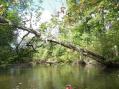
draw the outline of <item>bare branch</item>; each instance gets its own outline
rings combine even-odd
[[[27,41],[26,46],[28,46],[32,47],[33,50],[36,51],[35,47],[31,44],[31,43],[35,37],[31,37],[33,38],[28,42]]]
[[[16,47],[16,51],[18,54],[19,50],[19,47],[20,45],[23,41],[25,37],[29,35],[29,31],[28,33],[24,35],[19,43]]]

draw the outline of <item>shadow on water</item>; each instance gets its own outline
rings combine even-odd
[[[2,69],[1,71],[0,69],[0,89],[65,89],[65,86],[69,84],[71,84],[73,88],[74,89],[111,89],[119,89],[119,70],[106,69],[95,66],[88,65],[84,67],[80,66],[63,65],[53,66],[48,66],[41,65],[37,66],[28,68],[27,67],[23,68],[24,67],[16,67],[10,68],[6,70]]]

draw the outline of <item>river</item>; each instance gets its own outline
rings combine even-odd
[[[62,65],[56,66],[44,66],[38,65],[40,66],[30,67],[14,67],[6,69],[0,69],[0,89],[65,89],[65,86],[70,84],[71,86],[72,84],[73,89],[119,89],[119,70],[111,69],[107,69],[101,68],[94,66],[93,67],[91,66],[82,67],[80,66]]]

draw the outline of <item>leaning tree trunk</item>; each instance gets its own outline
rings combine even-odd
[[[58,44],[67,48],[72,49],[78,52],[80,52],[84,55],[91,58],[95,59],[96,61],[101,63],[104,64],[106,63],[104,62],[105,60],[106,59],[102,56],[93,52],[86,49],[80,48],[79,46],[75,46],[75,45],[64,42],[55,41],[55,40],[48,39],[47,41]],[[32,29],[20,26],[16,26],[16,25],[11,23],[10,21],[5,19],[6,18],[0,17],[0,24],[8,23],[10,25],[18,29],[26,31],[29,33],[30,33],[34,34],[37,38],[42,40],[41,37],[41,35],[42,33]]]
[[[104,64],[105,57],[104,59],[104,57],[93,52],[86,49],[81,48],[78,46],[76,46],[72,44],[67,43],[67,45],[65,42],[61,42],[53,40],[49,40],[47,41],[52,42],[60,45],[65,47],[76,51],[83,54],[85,56],[92,58],[98,62]]]

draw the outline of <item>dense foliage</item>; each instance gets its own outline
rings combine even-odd
[[[80,0],[80,3],[77,3],[73,2],[71,6],[70,4],[69,12],[71,15],[66,18],[71,18],[75,19],[73,24],[75,25],[72,30],[73,34],[75,34],[74,36],[74,40],[75,44],[79,44],[81,46],[91,50],[99,54],[104,56],[107,60],[107,61],[112,60],[118,61],[118,57],[119,57],[118,53],[119,49],[119,43],[117,39],[119,39],[118,36],[119,26],[117,25],[119,21],[119,3],[118,1],[110,0],[96,0],[98,1],[91,0],[85,1],[87,0]],[[70,2],[75,0],[69,0]]]
[[[106,60],[104,61],[111,61],[118,62],[119,58],[119,28],[119,24],[118,26],[119,20],[119,4],[118,0],[79,0],[81,1],[75,0],[67,0],[67,10],[66,14],[63,19],[64,20],[59,20],[58,16],[53,16],[50,22],[47,22],[40,24],[39,29],[40,27],[40,32],[44,34],[42,35],[52,39],[69,43],[74,44],[86,49],[90,50],[93,52],[103,56]],[[71,62],[75,60],[80,59],[80,54],[74,51],[75,50],[70,50],[54,43],[47,42],[47,39],[43,40],[37,38],[33,38],[32,42],[29,42],[31,46],[22,45],[18,46],[17,39],[18,35],[14,33],[16,32],[14,31],[19,31],[13,27],[8,25],[8,23],[4,23],[6,24],[0,24],[0,48],[1,52],[0,55],[0,64],[15,62],[20,62],[37,61],[41,60],[50,61],[67,62]],[[34,8],[30,8],[32,1],[23,0],[24,2],[18,0],[18,2],[14,1],[9,2],[6,0],[0,0],[0,16],[2,16],[10,20],[13,24],[17,25],[21,25],[25,26],[25,24],[23,24],[23,18],[19,16],[19,13],[23,12],[26,8],[27,9],[31,12],[27,12],[25,13],[30,13],[31,17],[33,13],[29,10]],[[57,31],[57,35],[54,36],[56,37],[51,37],[52,33],[52,29],[56,28],[54,27],[59,27],[59,31]],[[35,12],[37,12],[37,18],[39,18],[40,14],[39,9],[36,9]],[[30,41],[28,37],[27,37],[25,41],[27,43],[29,43],[28,41]],[[26,21],[27,23],[27,19],[25,19]]]
[[[16,52],[16,48],[15,48],[17,44],[17,38],[18,34],[16,33],[17,29],[15,27],[8,25],[10,24],[11,24],[11,23],[16,25],[20,24],[20,16],[19,18],[18,13],[17,9],[18,10],[17,6],[18,4],[14,1],[0,0],[0,16],[2,16],[2,17],[7,19],[10,20],[10,23],[5,22],[6,21],[1,21],[0,26],[0,52],[1,50],[0,55],[0,64],[7,64],[12,63],[17,61],[19,56]]]

